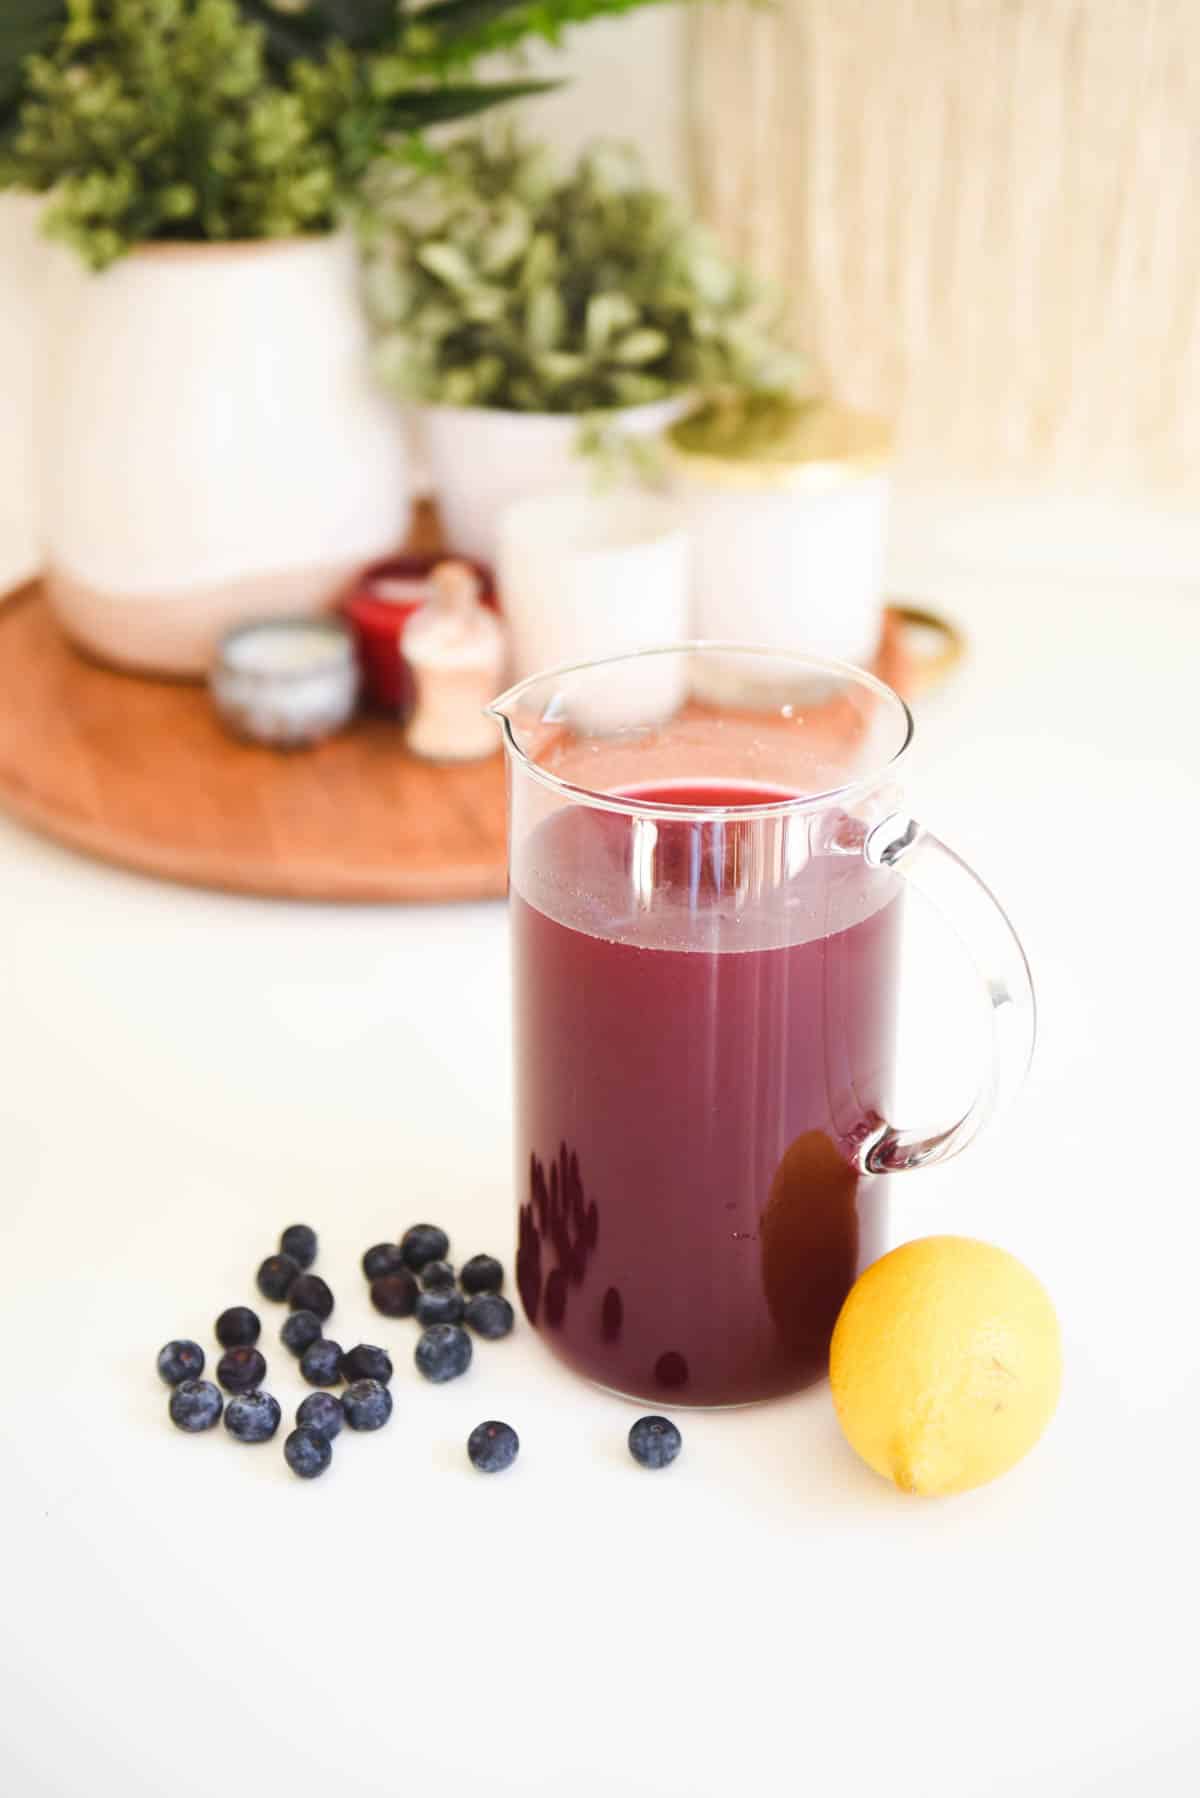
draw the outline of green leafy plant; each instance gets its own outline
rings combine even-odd
[[[7,0],[6,9],[0,20],[0,144],[9,137],[14,128],[25,89],[26,64],[29,58],[51,51],[59,39],[66,22],[66,0]]]
[[[637,152],[625,145],[595,145],[564,171],[543,146],[506,134],[462,139],[428,166],[380,169],[366,183],[364,288],[382,377],[402,396],[427,402],[584,414],[655,401],[683,390],[781,388],[795,383],[798,364],[770,335],[759,290],[672,198],[647,183]]]
[[[48,229],[74,243],[89,263],[102,268],[133,244],[150,239],[213,240],[266,237],[327,229],[371,162],[388,152],[404,151],[425,128],[554,86],[535,80],[477,82],[469,74],[476,57],[536,37],[556,40],[565,26],[650,3],[646,0],[446,0],[410,7],[401,0],[5,0],[0,27],[0,183],[54,194]]]

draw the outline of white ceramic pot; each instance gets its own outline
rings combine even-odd
[[[53,342],[42,405],[41,504],[49,591],[61,622],[82,647],[106,661],[143,671],[192,676],[206,672],[223,631],[249,618],[316,612],[330,604],[357,568],[401,543],[409,521],[410,485],[402,417],[371,384],[352,241],[340,235],[241,244],[146,246],[96,276],[64,252],[54,253],[49,283]]]
[[[873,475],[838,490],[811,494],[713,491],[704,480],[680,479],[675,485],[695,541],[694,627],[697,637],[713,640],[739,640],[777,650],[798,650],[869,667],[878,651],[882,626],[885,531],[889,489],[887,478]]]
[[[429,483],[438,503],[445,541],[454,551],[490,565],[498,556],[500,516],[508,506],[524,498],[559,492],[585,493],[595,484],[594,468],[578,448],[582,422],[578,416],[546,413],[524,413],[472,407],[429,406],[419,412],[420,435]],[[689,401],[675,397],[651,404],[605,414],[615,429],[632,438],[654,438],[683,413]]]
[[[35,464],[35,374],[39,363],[43,314],[43,286],[47,249],[39,231],[42,202],[37,196],[0,192],[0,595],[36,574],[39,566]]]
[[[704,447],[704,414],[676,426],[667,439],[671,486],[685,513],[694,544],[692,622],[697,637],[752,643],[779,650],[795,650],[869,666],[878,652],[883,620],[883,581],[889,489],[890,432],[884,422],[822,400],[795,407],[769,448],[735,454]]]

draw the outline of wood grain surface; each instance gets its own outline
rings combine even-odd
[[[374,902],[475,900],[503,896],[507,880],[503,756],[460,767],[434,767],[407,755],[397,726],[384,719],[362,718],[350,731],[313,750],[285,753],[238,743],[220,725],[202,685],[148,680],[102,668],[83,659],[63,637],[36,582],[0,606],[0,808],[59,842],[107,861],[171,880],[230,892],[330,901]],[[923,667],[941,676],[962,650],[952,629],[935,616],[899,607],[888,612],[876,671],[906,695],[925,686]],[[948,647],[924,663],[910,645],[909,624],[937,633]]]
[[[407,755],[395,724],[366,718],[345,734],[312,750],[287,753],[237,743],[219,725],[204,686],[148,681],[93,666],[66,643],[35,584],[0,608],[0,806],[31,827],[101,859],[181,882],[235,892],[336,901],[463,900],[503,896],[507,879],[503,756],[461,767],[433,767]]]

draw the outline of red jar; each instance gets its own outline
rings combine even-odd
[[[368,567],[341,601],[341,611],[355,633],[365,696],[372,705],[403,722],[410,714],[416,697],[413,674],[402,652],[402,638],[408,619],[430,598],[428,575],[446,554],[413,554],[389,558]],[[482,602],[496,609],[494,582],[490,570],[479,564],[468,562],[480,577]]]

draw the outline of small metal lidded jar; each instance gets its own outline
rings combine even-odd
[[[808,401],[761,395],[712,401],[668,430],[665,441],[669,485],[682,504],[693,541],[692,627],[697,638],[756,643],[776,650],[795,650],[870,667],[878,652],[883,627],[883,582],[892,439],[887,423],[820,398]]]
[[[210,689],[218,712],[235,735],[280,749],[312,746],[343,728],[353,716],[359,692],[360,675],[353,633],[336,619],[304,617],[249,621],[224,635],[210,674]]]

